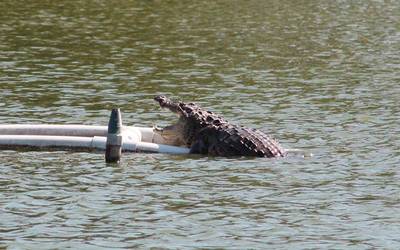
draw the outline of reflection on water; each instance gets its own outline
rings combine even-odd
[[[0,5],[0,123],[64,123],[107,124],[110,107],[122,107],[125,124],[151,125],[171,122],[175,117],[157,108],[151,97],[161,93],[197,103],[225,116],[230,121],[260,129],[277,137],[283,145],[313,153],[314,157],[305,159],[295,156],[277,160],[238,158],[217,158],[146,154],[125,155],[121,166],[105,165],[101,155],[93,153],[0,151],[0,245],[12,248],[87,248],[91,249],[128,248],[264,248],[270,246],[289,248],[398,248],[400,188],[398,182],[399,145],[400,54],[399,1],[329,1],[321,3],[290,1],[227,1],[205,2],[157,1],[57,1],[25,2],[4,0]]]

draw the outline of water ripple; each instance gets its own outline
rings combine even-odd
[[[121,107],[125,124],[147,126],[170,123],[176,118],[156,107],[151,97],[161,93],[188,101],[195,101],[208,109],[223,114],[231,122],[261,129],[278,138],[285,147],[300,149],[314,157],[304,157],[300,154],[277,160],[146,154],[125,154],[122,163],[117,166],[104,164],[101,154],[58,151],[0,151],[0,248],[21,249],[134,249],[141,248],[262,249],[266,247],[302,249],[318,248],[398,248],[400,187],[398,183],[399,143],[399,48],[398,15],[400,7],[398,1],[348,1],[298,4],[292,1],[268,2],[256,0],[247,1],[187,2],[137,1],[53,2],[29,3],[6,0],[0,3],[0,32],[0,123],[28,123],[107,124],[111,107]]]

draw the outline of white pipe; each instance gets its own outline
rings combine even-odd
[[[5,146],[21,146],[44,147],[69,147],[74,148],[78,147],[85,148],[92,148],[93,142],[92,144],[93,138],[89,137],[64,136],[54,136],[32,135],[0,135],[0,145]]]
[[[7,125],[0,125],[0,146],[14,146],[51,147],[92,148],[105,150],[105,146],[108,126],[78,125],[49,125],[45,124],[39,125],[25,124],[27,125],[19,125],[9,124]],[[153,132],[153,128],[143,127],[123,126],[122,130],[123,140],[122,150],[127,151],[133,151],[169,153],[183,154],[190,153],[188,148],[164,145],[165,141],[160,135]]]
[[[155,133],[154,132],[153,128],[145,127],[132,127],[130,128],[135,128],[139,130],[141,134],[142,138],[141,141],[146,142],[148,142],[160,144],[165,144],[165,140],[159,134]]]
[[[143,142],[138,142],[136,151],[149,152],[167,153],[174,154],[187,154],[191,151],[190,150],[189,148],[173,146],[162,144],[151,143]]]
[[[40,135],[63,136],[77,136],[86,137],[103,136],[107,136],[107,126],[81,125],[50,125],[44,124],[40,125],[32,124],[20,125],[8,124],[0,125],[0,135]],[[131,133],[140,135],[140,141],[147,142],[162,144],[166,142],[164,140],[160,135],[153,132],[153,128],[145,127],[123,126],[123,133],[126,134],[131,134]]]
[[[71,136],[57,136],[35,135],[0,135],[0,147],[12,148],[24,146],[36,147],[75,148],[83,148],[105,150],[106,144],[106,137],[101,137],[97,136],[93,137]],[[189,149],[187,148],[153,143],[143,142],[123,138],[122,150],[133,152],[155,152],[160,153],[183,154],[189,153]]]
[[[78,125],[49,125],[45,124],[41,125],[32,124],[20,125],[8,124],[6,125],[0,125],[0,135],[43,135],[66,136],[85,136],[89,137],[98,136],[107,136],[107,126]]]

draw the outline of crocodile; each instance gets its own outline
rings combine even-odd
[[[177,146],[184,146],[190,148],[190,153],[197,154],[206,154],[214,156],[222,156],[226,157],[233,156],[242,156],[265,157],[269,158],[276,157],[282,157],[286,155],[286,150],[274,139],[259,130],[245,127],[229,123],[224,118],[193,103],[186,103],[178,101],[173,101],[163,95],[158,95],[153,99],[159,103],[161,108],[168,109],[179,116],[178,123],[162,128],[155,127],[154,132],[160,134],[164,139],[166,144]]]

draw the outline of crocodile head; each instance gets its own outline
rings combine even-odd
[[[200,130],[209,126],[219,126],[228,123],[223,118],[214,114],[213,112],[204,110],[199,106],[193,103],[186,103],[178,101],[176,102],[171,100],[165,96],[159,95],[153,99],[158,102],[161,108],[168,109],[179,116],[178,123],[165,127],[161,129],[157,128],[154,129],[155,132],[160,134],[164,139],[166,144],[191,147],[195,140]]]

